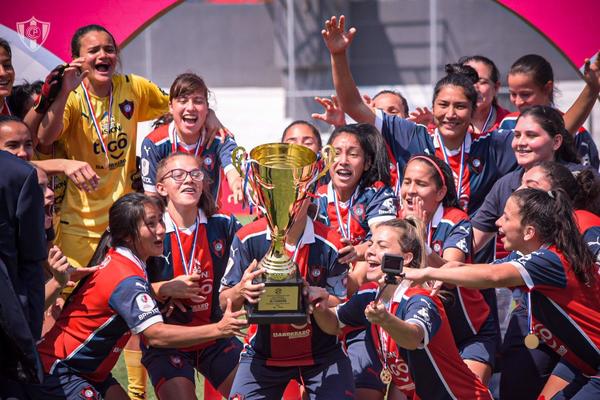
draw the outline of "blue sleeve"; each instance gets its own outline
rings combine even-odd
[[[592,137],[588,131],[584,129],[580,129],[577,133],[574,138],[575,145],[577,149],[578,155],[580,156],[582,165],[587,166],[591,166],[597,171],[600,165],[600,162],[597,147]]]
[[[141,156],[141,174],[144,191],[151,192],[156,192],[155,183],[156,185],[156,171],[159,161],[163,158],[158,152],[158,150],[154,143],[147,137],[142,141]]]
[[[342,324],[347,326],[362,327],[366,327],[370,325],[365,315],[365,310],[368,304],[376,298],[376,289],[366,289],[364,290],[360,290],[356,293],[345,303],[338,305],[336,309],[337,317]]]
[[[588,247],[591,251],[595,258],[597,263],[600,263],[600,226],[593,226],[585,231],[583,237]]]
[[[426,127],[405,119],[388,115],[379,110],[377,110],[376,124],[381,127],[381,132],[386,142],[390,148],[394,156],[402,169],[408,160],[413,154],[426,152],[434,155],[434,148],[432,139]]]
[[[493,157],[496,161],[497,177],[501,177],[517,168],[518,164],[512,147],[513,131],[511,130],[498,130],[491,133],[492,142],[489,150],[493,153]]]
[[[221,286],[220,291],[222,291],[226,288],[232,287],[241,281],[244,272],[250,264],[252,260],[249,256],[247,250],[247,246],[243,243],[236,234],[231,245],[229,258],[225,272],[221,281]]]
[[[506,263],[512,261],[514,261],[522,257],[522,254],[519,253],[515,251],[513,251],[505,257],[501,259],[494,260],[492,263],[493,264],[497,264]]]
[[[159,308],[150,293],[148,286],[148,282],[138,276],[131,276],[119,283],[113,292],[109,300],[109,306],[118,314],[123,318],[127,325],[134,334],[139,334],[152,325],[163,321]]]
[[[384,186],[376,191],[374,195],[366,206],[366,214],[369,227],[381,222],[392,219],[397,217],[397,211],[398,200],[393,191],[390,187]],[[370,237],[370,230],[367,237]]]
[[[473,232],[471,223],[467,220],[461,220],[454,225],[448,235],[444,241],[443,248],[444,250],[448,248],[456,248],[460,250],[468,257],[472,252]]]
[[[225,172],[232,167],[232,158],[231,158],[233,150],[237,147],[237,143],[231,137],[227,136],[224,142],[221,143],[218,148],[218,156],[220,161],[221,167]]]
[[[438,331],[441,325],[441,317],[438,308],[431,298],[423,295],[415,295],[409,298],[409,299],[404,307],[398,307],[396,316],[408,323],[412,323],[421,326],[424,332],[423,346],[426,346]]]
[[[558,256],[550,250],[546,249],[542,249],[521,257],[511,262],[518,270],[529,289],[542,285],[563,288],[567,287],[567,279],[565,271],[565,267]]]

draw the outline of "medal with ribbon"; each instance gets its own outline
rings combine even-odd
[[[527,306],[528,318],[527,317],[528,323],[528,327],[529,331],[528,335],[524,339],[524,343],[527,348],[532,350],[537,348],[539,345],[539,339],[534,331],[532,314],[531,293],[530,290],[527,294],[527,300],[528,302]]]
[[[451,167],[444,143],[441,135],[436,129],[436,136],[439,142],[445,163],[449,166],[452,171],[455,182],[458,200],[460,201],[463,190],[463,183],[464,167],[465,163],[464,160],[466,144],[466,140],[463,140],[461,145],[460,156],[460,166],[458,176],[452,167]]]
[[[101,126],[95,115],[95,111],[91,102],[90,96],[83,82],[82,81],[81,86],[83,91],[84,97],[93,126],[105,157],[105,168],[109,169],[109,159],[107,146],[103,138]],[[113,92],[112,84],[111,83],[109,94],[108,122],[107,134],[110,134],[112,123]]]
[[[178,150],[179,140],[174,121],[169,126],[169,134],[171,141],[171,153],[176,153]],[[196,143],[194,153],[194,157],[197,157],[202,154],[204,150],[204,146],[201,146],[203,135],[201,134]]]
[[[348,210],[347,219],[347,223],[348,224],[344,225],[340,209],[339,201],[338,196],[332,184],[330,183],[332,185],[331,188],[333,193],[335,209],[339,227],[339,231],[345,239],[352,241],[351,226],[351,217],[352,209],[354,201],[357,196],[358,192],[358,185],[355,189],[349,201],[347,212]]]
[[[182,242],[179,234],[179,230],[172,218],[169,215],[175,234],[176,239],[179,251],[184,269],[185,275],[190,275],[195,272],[200,272],[194,268],[195,253],[196,249],[197,237],[199,229],[199,219],[197,216],[195,221],[194,230],[193,242],[192,246],[191,251],[187,262],[185,255]]]

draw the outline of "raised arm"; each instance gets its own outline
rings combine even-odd
[[[68,97],[71,91],[75,90],[85,77],[88,71],[80,72],[83,60],[82,58],[78,58],[69,64],[69,65],[64,71],[61,89],[53,102],[48,109],[40,123],[37,132],[39,142],[41,146],[50,146],[53,142],[57,140],[63,128],[63,117]]]
[[[564,115],[565,127],[570,134],[575,134],[585,121],[591,112],[598,98],[600,91],[600,51],[592,65],[589,59],[585,60],[584,73],[583,77],[586,84],[582,91],[574,103]]]
[[[344,27],[345,23],[345,18],[342,14],[338,19],[334,16],[325,22],[325,29],[321,32],[331,56],[333,82],[341,108],[357,122],[374,124],[375,120],[375,113],[362,100],[359,92],[353,79],[349,66],[347,56],[347,51],[356,33],[356,28],[351,28],[346,32]]]

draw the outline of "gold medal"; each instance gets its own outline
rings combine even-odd
[[[539,345],[539,339],[534,333],[530,333],[524,338],[524,343],[527,348],[532,350],[537,348]]]
[[[387,385],[391,383],[392,381],[392,375],[390,371],[386,366],[385,368],[383,368],[380,374],[380,378],[383,383],[383,384]]]

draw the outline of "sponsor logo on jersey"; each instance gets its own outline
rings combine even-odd
[[[119,108],[122,114],[129,120],[130,120],[133,115],[134,109],[134,104],[132,101],[128,100],[124,100],[123,102],[119,104]]]
[[[139,309],[143,312],[148,312],[154,309],[155,308],[155,304],[152,298],[146,293],[140,293],[136,298],[136,302]]]
[[[142,176],[146,177],[149,173],[150,164],[148,159],[142,159],[141,162],[141,170]]]
[[[119,160],[124,154],[129,145],[129,142],[127,134],[123,132],[121,132],[114,138],[106,142],[107,150],[108,148],[110,158],[115,160]],[[103,150],[99,140],[95,140],[93,144],[93,150],[94,154],[99,155],[103,154]],[[115,130],[111,127],[111,131]]]

